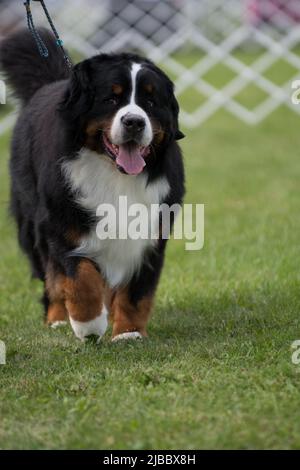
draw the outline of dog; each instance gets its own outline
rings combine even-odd
[[[0,67],[20,103],[20,112],[12,137],[10,165],[11,185],[11,213],[16,221],[19,244],[30,260],[33,275],[44,283],[45,322],[55,327],[69,320],[76,337],[82,340],[91,335],[102,337],[108,325],[108,319],[112,321],[112,337],[114,341],[147,336],[146,328],[163,264],[167,239],[160,236],[156,240],[123,238],[101,239],[97,236],[97,207],[102,203],[116,206],[119,196],[126,196],[128,204],[143,204],[148,208],[154,204],[182,204],[184,193],[184,171],[182,155],[177,141],[184,137],[178,126],[179,105],[175,97],[173,84],[166,74],[146,58],[130,53],[100,54],[82,61],[69,70],[51,32],[42,28],[38,31],[50,53],[47,59],[40,57],[35,43],[29,31],[22,30],[5,39],[0,46]],[[157,218],[158,232],[161,226],[161,217]]]

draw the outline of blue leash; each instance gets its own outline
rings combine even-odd
[[[37,45],[40,54],[44,59],[48,58],[49,54],[48,50],[45,44],[40,35],[35,27],[33,20],[33,16],[32,16],[30,0],[27,0],[23,3],[26,9],[27,17],[27,21],[28,27]],[[42,7],[44,11],[50,26],[56,39],[56,44],[61,50],[63,54],[64,59],[68,68],[72,68],[72,63],[70,59],[63,46],[63,42],[60,38],[58,33],[55,27],[51,17],[43,0],[33,0],[36,1],[40,1]]]

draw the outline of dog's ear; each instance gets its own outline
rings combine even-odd
[[[174,91],[174,86],[172,83],[170,92],[171,96],[170,103],[174,120],[173,128],[175,141],[176,140],[180,140],[184,138],[185,136],[183,132],[179,129],[178,117],[179,113],[179,105],[175,96]]]
[[[86,60],[74,66],[71,73],[68,86],[63,99],[59,105],[58,110],[62,116],[64,118],[68,120],[75,120],[89,110],[94,98],[93,91],[91,84],[91,72],[89,60]]]
[[[180,140],[184,138],[185,138],[185,134],[181,131],[178,129],[175,134],[175,140]]]

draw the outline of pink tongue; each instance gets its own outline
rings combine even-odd
[[[116,163],[125,170],[126,173],[130,175],[136,175],[142,172],[145,165],[145,161],[141,155],[141,151],[137,145],[128,144],[124,144],[119,146],[119,150],[117,160],[116,158]]]

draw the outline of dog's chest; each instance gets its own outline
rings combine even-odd
[[[89,150],[83,149],[77,159],[68,163],[65,167],[67,177],[74,191],[78,191],[77,203],[95,216],[100,205],[105,211],[111,208],[109,212],[115,218],[114,222],[117,230],[117,238],[108,238],[104,240],[99,238],[96,231],[96,226],[92,227],[89,234],[82,239],[80,244],[74,253],[94,260],[111,287],[126,283],[140,267],[145,253],[148,249],[155,246],[156,241],[150,237],[133,239],[128,237],[128,221],[126,214],[122,213],[120,218],[119,208],[124,209],[125,200],[128,209],[134,209],[136,204],[143,205],[142,211],[138,210],[139,220],[155,233],[158,233],[158,211],[155,205],[159,205],[169,192],[169,184],[165,178],[161,178],[147,185],[146,175],[130,176],[121,174],[107,158]],[[126,234],[126,238],[119,239],[119,233]]]

